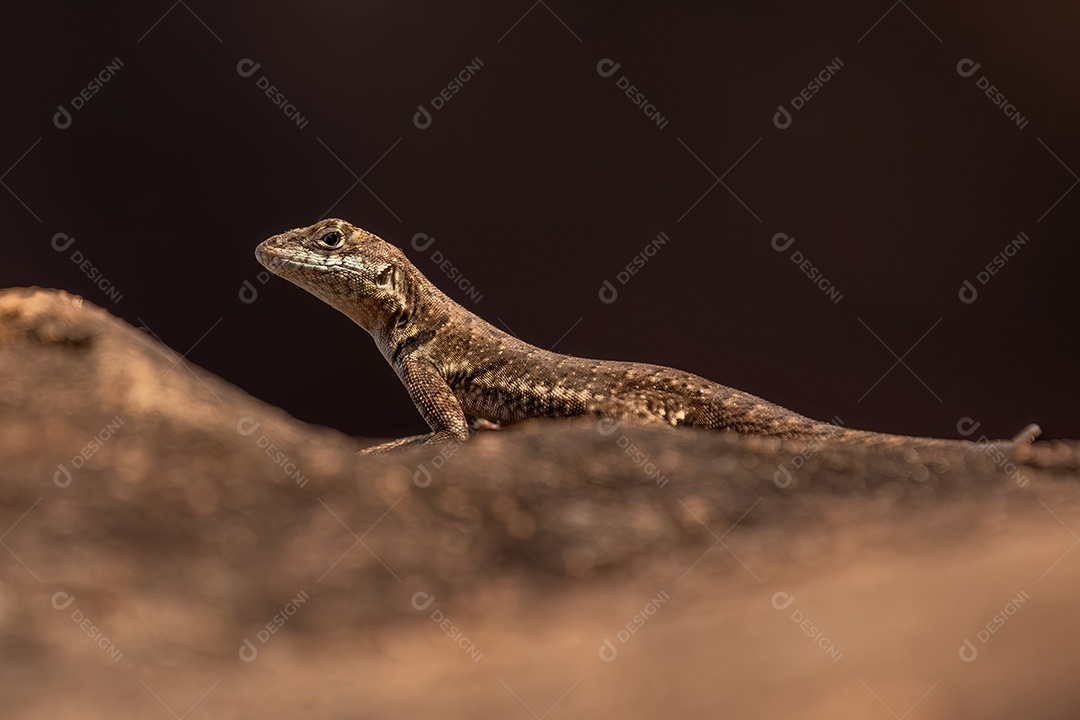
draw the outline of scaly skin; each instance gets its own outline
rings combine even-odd
[[[683,371],[655,365],[578,358],[537,348],[496,328],[449,298],[427,279],[397,247],[340,219],[327,219],[308,227],[291,230],[267,239],[257,247],[256,256],[265,267],[330,304],[368,331],[407,389],[410,396],[432,431],[426,443],[465,442],[469,437],[467,415],[508,424],[525,419],[591,416],[633,423],[651,423],[806,439],[830,438],[900,443],[917,439],[851,430],[811,419],[757,397]],[[956,445],[971,443],[917,438],[923,441]]]

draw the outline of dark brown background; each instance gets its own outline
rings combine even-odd
[[[332,212],[403,246],[423,231],[484,296],[477,305],[449,286],[428,255],[407,249],[422,270],[470,308],[536,344],[580,355],[649,361],[681,367],[819,417],[869,429],[957,437],[956,420],[973,416],[989,436],[1009,436],[1028,420],[1040,421],[1049,437],[1080,436],[1075,411],[1077,212],[1076,170],[1080,170],[1078,8],[1065,4],[883,2],[678,4],[598,3],[529,3],[213,3],[164,1],[120,10],[67,4],[21,8],[5,21],[6,111],[0,158],[0,208],[6,231],[0,258],[0,286],[44,285],[76,291],[183,352],[214,326],[189,355],[192,361],[301,418],[362,435],[390,436],[421,431],[424,425],[367,336],[317,300],[276,278],[248,305],[236,293],[260,271],[251,251],[262,238]],[[1021,230],[1032,239],[969,306],[958,301],[957,291]],[[672,239],[608,306],[598,301],[597,290],[662,230]],[[124,294],[115,305],[48,242],[59,231],[76,237],[78,247]],[[768,241],[784,231],[844,294],[835,306]],[[771,117],[836,56],[845,66],[781,132]],[[62,131],[51,117],[116,56],[125,65]],[[413,114],[477,56],[484,68],[420,131]],[[1030,121],[1021,131],[974,86],[984,73]],[[670,121],[659,130],[614,85],[624,73]],[[310,122],[300,130],[254,86],[266,74]],[[895,360],[862,321],[900,356],[940,318],[940,322],[908,356],[891,373],[859,401]],[[982,64],[975,77],[960,78],[955,65],[969,56]],[[243,57],[262,63],[258,74],[243,79],[235,69]],[[602,57],[622,63],[615,78],[596,74]]]

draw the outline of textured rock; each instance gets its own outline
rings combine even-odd
[[[361,443],[329,429],[303,424],[179,358],[173,351],[93,305],[62,292],[18,289],[0,293],[0,676],[6,717],[169,717],[163,704],[188,717],[523,716],[597,716],[884,717],[909,711],[915,717],[1076,717],[1080,701],[1073,688],[1077,668],[1075,599],[1080,589],[1079,445],[1070,442],[1038,443],[1008,462],[979,452],[917,454],[895,447],[819,446],[685,430],[618,428],[606,435],[592,421],[532,422],[478,436],[462,448],[426,448],[384,457],[357,456]]]

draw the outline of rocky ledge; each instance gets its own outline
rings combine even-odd
[[[845,717],[1070,718],[1080,713],[1076,605],[1080,587],[1080,443],[1037,443],[1008,456],[993,452],[915,453],[898,447],[809,444],[682,430],[609,427],[589,421],[533,422],[478,435],[464,447],[425,448],[379,457],[356,455],[368,442],[305,424],[193,365],[159,342],[78,297],[52,290],[17,289],[0,292],[0,679],[5,718],[208,717],[616,717],[704,716],[827,718]]]

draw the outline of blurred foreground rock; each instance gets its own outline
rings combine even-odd
[[[331,430],[305,425],[184,361],[171,350],[91,304],[63,292],[19,289],[0,292],[0,713],[9,718],[187,718],[540,717],[989,718],[1078,718],[1080,559],[1080,445],[1039,442],[1007,465],[983,453],[916,457],[894,448],[822,447],[683,430],[617,428],[605,435],[594,421],[532,422],[479,436],[458,450],[426,448],[378,459],[354,454],[364,444]]]

